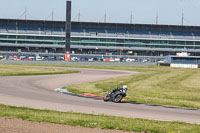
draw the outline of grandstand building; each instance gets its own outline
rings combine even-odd
[[[185,50],[192,55],[200,55],[200,26],[189,26],[167,25],[136,24],[108,23],[86,22],[72,22],[71,41],[71,50],[72,54],[92,54],[115,55],[124,55],[147,56],[157,56],[174,55],[178,52]],[[34,20],[3,19],[0,19],[0,51],[23,52],[29,52],[52,53],[65,53],[65,21],[56,21]]]

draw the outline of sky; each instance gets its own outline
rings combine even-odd
[[[77,21],[78,19],[78,14],[80,10],[80,16],[81,21],[96,22],[103,22],[105,13],[107,17],[107,22],[126,23],[130,23],[130,18],[132,12],[133,15],[133,22],[141,24],[155,24],[156,20],[156,14],[158,14],[158,24],[176,25],[180,25],[182,21],[182,14],[184,14],[184,25],[189,25],[200,26],[200,0],[72,0],[72,20]],[[53,9],[54,15],[54,20],[65,20],[66,0],[0,0],[0,18],[23,19],[26,17],[23,14],[26,8],[27,10],[27,19],[51,20],[51,13]]]

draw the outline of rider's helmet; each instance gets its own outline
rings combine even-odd
[[[128,87],[127,85],[123,85],[123,89],[127,91]]]

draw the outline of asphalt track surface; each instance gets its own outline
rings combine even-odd
[[[90,82],[102,80],[117,77],[130,75],[138,73],[136,72],[123,71],[105,70],[89,69],[73,68],[57,68],[60,69],[64,69],[77,70],[81,72],[75,74],[55,75],[31,76],[14,76],[0,77],[0,104],[4,104],[8,105],[28,107],[40,109],[46,109],[67,112],[69,111],[86,113],[93,114],[102,114],[132,118],[141,118],[154,120],[169,121],[180,121],[190,123],[196,123],[200,124],[200,110],[179,108],[174,107],[158,106],[142,104],[130,103],[121,103],[103,102],[103,100],[96,100],[91,98],[87,98],[69,95],[59,93],[54,91],[54,89],[64,86],[70,85]],[[46,67],[49,68],[54,68],[52,67]]]

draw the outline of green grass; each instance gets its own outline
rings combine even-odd
[[[111,90],[117,86],[121,86],[126,83],[129,86],[127,100],[131,102],[146,103],[161,105],[165,105],[185,107],[196,108],[200,108],[199,102],[200,86],[199,80],[200,78],[200,70],[196,69],[176,69],[165,67],[131,67],[125,66],[121,67],[105,66],[71,66],[57,65],[57,67],[66,67],[89,68],[121,70],[138,71],[142,73],[135,75],[123,77],[101,81],[79,85],[69,86],[71,92],[78,93],[78,94],[87,92],[95,94],[104,95],[106,91]],[[196,133],[200,131],[200,125],[183,123],[181,122],[165,122],[142,119],[135,119],[118,117],[102,115],[97,115],[77,113],[67,112],[68,113],[45,110],[41,110],[26,108],[0,105],[0,117],[16,118],[39,122],[47,122],[60,124],[67,125],[88,127],[92,128],[113,129],[117,129],[127,131],[149,131],[155,133],[166,133],[170,132],[177,133]],[[56,66],[54,65],[38,65],[41,66]]]
[[[38,68],[24,67],[10,66],[0,65],[0,76],[19,76],[34,75],[45,75],[60,74],[64,74],[77,73],[78,71],[69,70],[59,69],[42,68]]]
[[[200,69],[183,69],[163,67],[109,67],[105,67],[104,65],[103,69],[114,69],[134,71],[138,71],[143,73],[134,75],[106,80],[95,82],[76,85],[69,86],[65,87],[70,91],[77,94],[85,93],[89,93],[101,95],[101,96],[105,95],[105,92],[117,87],[117,86],[121,86],[125,84],[128,85],[128,94],[126,98],[128,102],[132,102],[150,104],[159,105],[174,106],[192,108],[200,108]],[[95,68],[102,68],[100,66]]]
[[[102,115],[96,115],[79,113],[65,112],[61,112],[46,110],[30,109],[32,108],[16,107],[10,106],[0,105],[0,117],[15,118],[32,121],[41,122],[46,122],[59,124],[75,126],[79,126],[93,128],[111,129],[115,129],[127,131],[136,131],[140,132],[145,131],[149,131],[153,133],[166,133],[170,132],[177,133],[196,133],[200,131],[200,125],[194,124],[189,124],[181,122],[164,122],[151,120],[139,119],[135,119],[118,117]]]

